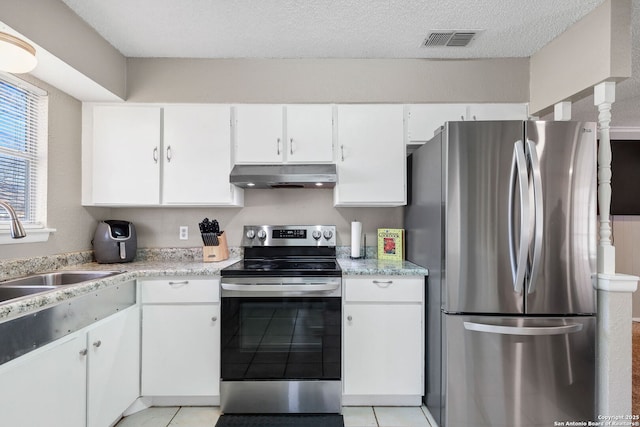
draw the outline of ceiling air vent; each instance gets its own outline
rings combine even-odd
[[[440,31],[431,31],[423,43],[423,47],[465,47],[479,34],[480,30],[444,30]]]

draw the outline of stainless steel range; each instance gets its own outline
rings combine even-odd
[[[243,239],[244,259],[221,270],[221,411],[226,413],[341,413],[341,271],[336,259],[336,226],[257,226],[245,226]]]

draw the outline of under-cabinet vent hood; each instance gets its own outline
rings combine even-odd
[[[230,183],[243,188],[334,188],[337,181],[336,165],[332,164],[289,164],[287,165],[235,165],[230,174]]]

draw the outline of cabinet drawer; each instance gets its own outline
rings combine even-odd
[[[349,278],[345,280],[345,301],[376,302],[423,302],[424,278],[422,277],[374,276],[357,278]]]
[[[139,282],[141,287],[141,299],[143,304],[150,303],[204,303],[219,302],[219,279],[195,279],[173,278],[164,280],[144,280]]]

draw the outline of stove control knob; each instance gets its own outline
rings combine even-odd
[[[257,235],[260,240],[265,240],[267,235],[266,231],[264,230],[259,230]]]
[[[315,230],[312,232],[312,236],[315,240],[319,240],[321,236],[321,232],[319,230]]]
[[[333,235],[333,232],[330,230],[325,230],[323,234],[324,238],[327,240],[331,239]]]
[[[251,240],[252,239],[254,239],[255,235],[255,230],[251,229],[246,232],[246,237]]]

